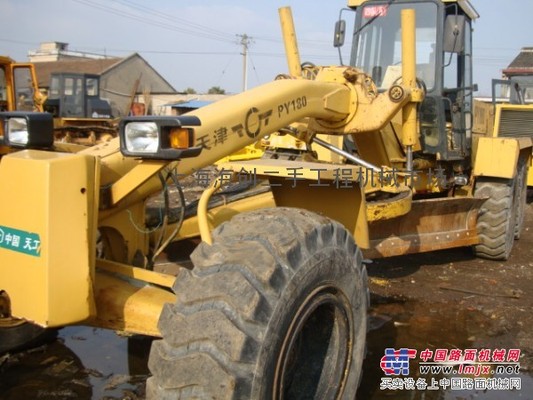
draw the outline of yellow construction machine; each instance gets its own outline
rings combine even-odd
[[[45,111],[53,114],[54,137],[51,141],[89,145],[107,141],[116,136],[118,120],[111,117],[111,109],[108,103],[99,97],[99,77],[95,75],[83,74],[70,74],[64,73],[52,74],[49,96],[43,95],[39,89],[34,64],[30,63],[19,63],[6,56],[0,56],[0,111],[26,112],[30,111],[41,112]],[[22,146],[5,146],[3,132],[0,125],[0,156]],[[40,145],[49,142],[48,138],[44,138]]]
[[[18,63],[9,57],[5,56],[0,56],[0,111],[43,111],[44,96],[39,92],[35,70],[33,64],[27,63]]]
[[[33,64],[27,63],[18,63],[9,57],[5,56],[0,56],[0,112],[5,111],[43,111],[43,103],[45,98],[39,90],[35,70]],[[3,127],[0,125],[0,155],[10,151],[9,147],[3,145]]]
[[[531,97],[533,86],[533,76],[524,76],[505,79],[492,79],[492,102],[490,103],[479,100],[474,101],[475,109],[474,132],[484,135],[491,135],[497,137],[525,137],[533,138],[533,116],[530,111],[533,104]],[[527,185],[533,187],[533,169],[530,169],[527,178]]]
[[[6,142],[24,149],[1,158],[0,167],[0,197],[0,346],[5,351],[29,341],[43,329],[81,324],[155,336],[149,359],[148,399],[279,399],[284,398],[353,399],[361,376],[367,326],[368,288],[363,257],[379,257],[471,245],[475,255],[505,261],[520,233],[524,207],[524,178],[531,160],[531,138],[474,134],[471,23],[478,15],[467,0],[349,0],[355,24],[350,65],[320,66],[300,62],[290,9],[279,10],[290,72],[269,83],[179,117],[129,117],[121,120],[118,139],[71,153],[41,150],[37,137],[49,123],[39,114],[3,113]],[[262,139],[272,144],[261,159],[219,164],[218,172],[196,203],[186,202],[185,182],[218,160]],[[344,43],[345,21],[336,23],[335,46]],[[145,222],[155,193],[161,196],[151,223]],[[253,195],[234,196],[240,187],[254,187]],[[172,192],[178,197],[178,206],[172,207]]]
[[[55,141],[85,145],[94,145],[101,142],[106,142],[117,135],[118,125],[118,118],[113,118],[111,107],[108,101],[100,98],[100,76],[92,74],[68,73],[51,73],[50,86],[47,99],[44,103],[44,110],[54,114]]]

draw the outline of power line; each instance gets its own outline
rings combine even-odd
[[[191,22],[185,19],[169,15],[130,0],[111,0],[115,3],[126,7],[134,12],[129,12],[125,10],[115,8],[105,4],[99,3],[95,0],[72,0],[78,3],[108,13],[161,28],[193,36],[230,43],[234,43],[232,39],[233,35],[228,33],[199,24]],[[311,40],[299,40],[302,47],[319,50],[332,47],[329,41]],[[254,36],[255,39],[267,42],[280,43],[284,42],[280,37],[264,36]]]
[[[40,44],[37,42],[28,42],[16,40],[8,39],[4,38],[0,38],[0,41],[5,42],[17,44],[24,45],[30,45],[34,46]]]
[[[118,53],[137,53],[152,54],[175,55],[205,55],[209,56],[216,55],[233,55],[237,52],[229,52],[231,51],[223,52],[201,51],[186,51],[164,50],[128,49],[106,48],[107,51]],[[79,47],[78,51],[82,51],[80,49],[101,49],[97,47]]]
[[[112,0],[112,1],[123,4],[130,7],[135,9],[155,16],[162,19],[175,23],[177,22],[181,25],[185,25],[197,30],[202,33],[208,32],[214,35],[218,36],[223,39],[231,40],[232,35],[222,31],[216,30],[210,27],[195,23],[189,21],[185,19],[173,16],[168,15],[159,11],[134,2],[130,0]]]
[[[217,35],[204,32],[194,31],[189,29],[181,28],[175,25],[152,19],[136,14],[97,3],[90,0],[72,0],[78,3],[115,15],[161,28],[193,36],[206,38],[208,39],[231,43],[233,41],[228,38],[223,38]]]
[[[314,40],[298,39],[298,44],[303,45],[307,47],[318,48],[326,48],[324,47],[332,48],[332,40],[327,41],[325,40]],[[277,35],[276,37],[270,36],[266,36],[258,35],[260,36],[253,36],[258,40],[277,43],[283,43],[283,39]]]
[[[259,76],[257,72],[257,70],[253,61],[252,54],[253,53],[249,53],[249,56],[250,62],[252,65],[252,70],[254,71],[257,82],[258,84],[260,81],[260,80]]]
[[[235,52],[232,57],[230,57],[227,63],[223,69],[217,82],[217,85],[215,86],[219,86],[221,83],[223,77],[225,76],[226,72],[226,71],[234,59],[237,54]]]

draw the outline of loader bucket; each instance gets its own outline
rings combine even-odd
[[[371,248],[364,251],[365,257],[372,258],[386,257],[473,245],[479,242],[476,226],[478,211],[485,199],[469,198],[447,198],[443,199],[413,200],[411,211],[403,216],[386,220],[369,222],[370,240]]]

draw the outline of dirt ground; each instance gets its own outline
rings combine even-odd
[[[533,191],[529,191],[524,226],[521,238],[515,242],[511,257],[505,263],[475,258],[470,247],[370,261],[367,265],[371,295],[370,330],[367,336],[368,351],[364,363],[363,379],[356,398],[373,400],[390,399],[458,400],[473,399],[500,400],[533,399]],[[514,391],[465,390],[412,391],[384,390],[379,386],[384,374],[380,367],[385,348],[407,348],[420,350],[429,349],[520,349],[519,372],[522,388]],[[416,367],[409,372],[416,377]]]
[[[431,335],[432,330],[436,339],[451,330],[463,330],[467,341],[473,342],[482,338],[482,346],[490,348],[521,348],[521,372],[533,370],[533,191],[529,191],[523,232],[520,239],[515,241],[511,257],[505,262],[485,260],[474,257],[470,248],[464,248],[376,260],[368,265],[373,302],[376,307],[381,304],[380,312],[388,310],[390,315],[395,315],[395,309],[402,315],[401,304],[414,303],[430,311],[426,316],[416,313],[414,318],[407,322],[412,328],[411,333],[414,337]],[[442,326],[428,326],[433,314],[447,315],[448,321]],[[461,343],[448,343],[456,347],[461,348]]]

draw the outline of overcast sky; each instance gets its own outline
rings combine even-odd
[[[179,92],[189,87],[203,93],[213,86],[218,86],[231,93],[240,92],[243,85],[243,64],[241,36],[245,34],[252,38],[249,45],[248,79],[247,83],[249,88],[272,80],[276,75],[287,71],[279,24],[278,7],[290,5],[293,12],[302,60],[324,65],[338,63],[337,51],[332,47],[333,27],[341,8],[346,5],[346,0],[283,0],[259,1],[239,0],[59,0],[0,0],[0,54],[7,55],[18,61],[26,61],[28,51],[37,49],[41,42],[56,41],[69,43],[69,50],[97,53],[123,57],[137,51]],[[479,84],[481,94],[490,94],[490,78],[498,78],[523,47],[533,46],[533,0],[470,0],[481,16],[474,26],[474,81]]]

